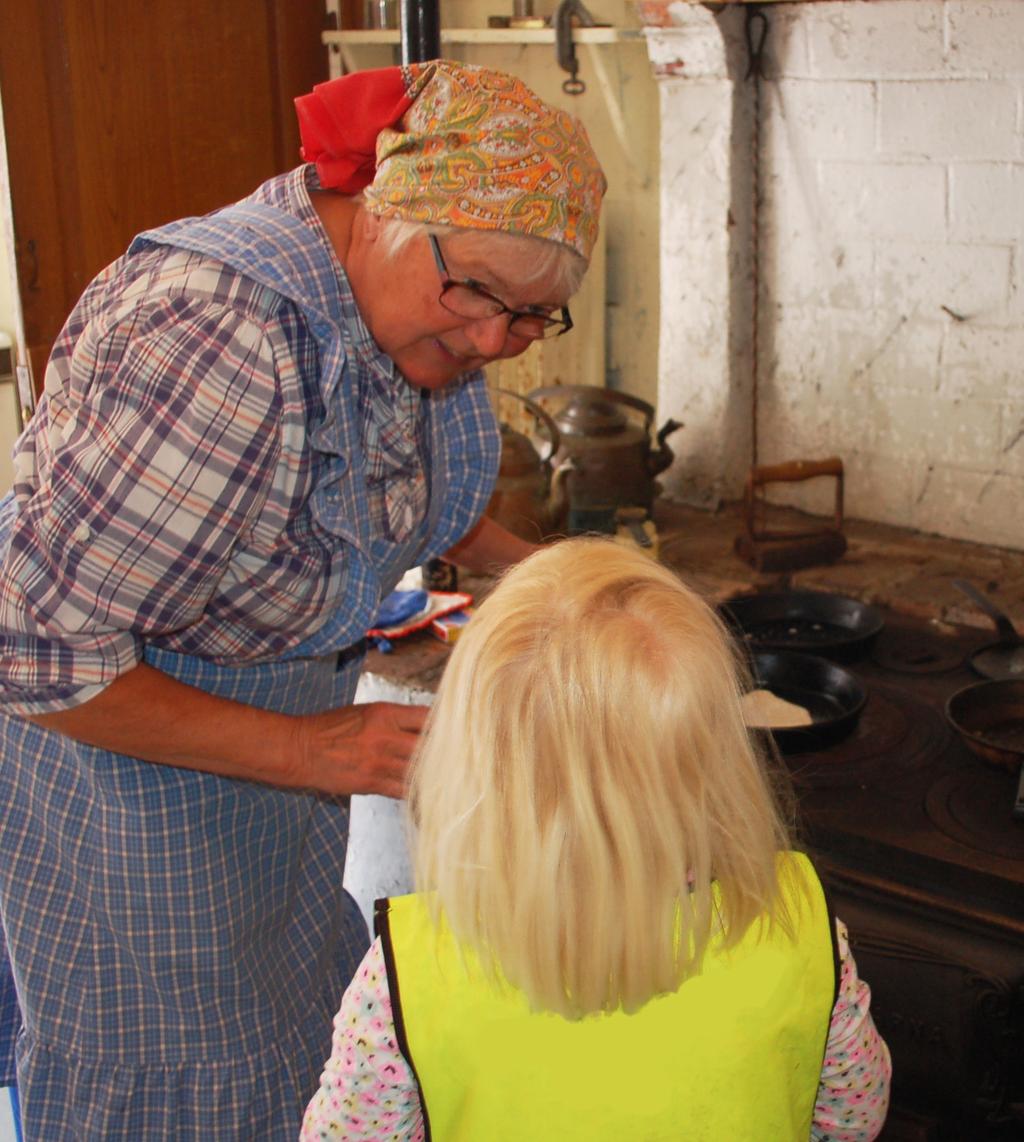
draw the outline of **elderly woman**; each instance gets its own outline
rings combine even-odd
[[[423,709],[351,703],[377,604],[407,569],[443,552],[468,567],[505,566],[532,549],[482,516],[496,473],[499,441],[480,367],[572,327],[567,302],[582,278],[597,228],[604,178],[582,127],[509,76],[445,61],[358,74],[322,85],[297,102],[306,163],[224,210],[145,233],[86,289],[52,352],[40,408],[17,447],[15,488],[0,505],[0,904],[23,1026],[17,1042],[17,1075],[28,1139],[293,1138],[331,1043],[331,1015],[370,939],[357,908],[341,887],[351,793],[400,794]]]

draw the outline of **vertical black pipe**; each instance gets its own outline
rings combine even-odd
[[[439,0],[400,0],[401,62],[405,65],[415,62],[423,62],[441,58]]]

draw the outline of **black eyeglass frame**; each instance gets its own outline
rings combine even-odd
[[[508,306],[500,299],[472,281],[454,279],[447,268],[436,234],[427,235],[442,285],[439,303],[450,312],[467,320],[483,320],[506,314],[510,315],[508,333],[529,340],[540,340],[549,338],[548,330],[561,326],[551,337],[559,337],[570,331],[574,325],[568,306],[561,306],[561,317],[557,318],[527,310],[517,310]],[[467,289],[486,301],[492,302],[497,307],[494,313],[475,318],[452,309],[445,303],[445,296],[454,287]],[[516,331],[513,326],[517,319],[524,319],[543,322],[544,332],[538,337],[531,337]]]

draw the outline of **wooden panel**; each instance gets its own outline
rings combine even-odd
[[[43,27],[60,12],[45,11],[52,5],[10,2],[5,5],[0,43],[0,91],[3,95],[5,136],[11,180],[12,207],[15,219],[16,255],[27,342],[33,347],[48,337],[46,331],[59,326],[74,297],[64,272],[64,234],[66,222],[58,203],[58,181],[63,177],[55,156],[54,103],[61,103],[56,88],[64,71],[59,52],[53,51],[60,37],[43,35]]]
[[[41,363],[73,303],[93,276],[121,253],[137,231],[180,217],[203,213],[246,195],[266,178],[300,162],[292,99],[327,77],[327,54],[320,40],[326,18],[322,0],[8,0],[0,36],[0,69],[21,299],[36,384],[42,383]]]

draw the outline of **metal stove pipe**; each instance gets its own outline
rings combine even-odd
[[[439,0],[400,0],[401,62],[405,65],[415,62],[423,62],[441,58]]]

